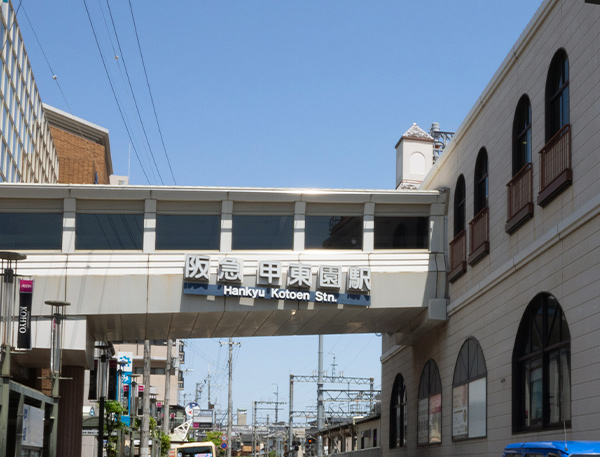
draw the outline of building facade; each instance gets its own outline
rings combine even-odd
[[[30,64],[21,35],[14,10],[11,2],[2,2],[0,18],[0,38],[4,45],[0,57],[1,70],[0,93],[0,182],[31,182],[56,183],[58,179],[58,158]]]
[[[598,180],[600,129],[600,5],[587,1],[545,0],[421,185],[423,189],[449,189],[447,236],[449,261],[447,322],[407,343],[397,334],[384,335],[382,362],[383,383],[382,438],[383,456],[499,455],[506,443],[520,441],[598,439],[597,425],[600,419],[598,388],[600,326],[598,273],[600,234],[600,185]]]

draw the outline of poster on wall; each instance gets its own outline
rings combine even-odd
[[[468,420],[467,422],[468,414],[467,389],[468,385],[464,384],[453,388],[453,411],[452,436],[456,439],[463,439],[468,437]]]
[[[419,400],[418,405],[418,444],[428,444],[429,440],[429,434],[428,399],[427,398]]]
[[[429,426],[429,443],[441,443],[441,394],[437,394],[430,397],[429,402],[429,417],[430,421]]]
[[[45,410],[28,405],[24,405],[23,410],[22,446],[41,448],[43,447],[44,425],[44,411]]]

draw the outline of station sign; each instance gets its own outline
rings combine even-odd
[[[227,257],[218,261],[217,283],[210,284],[211,256],[187,254],[185,262],[184,271],[184,294],[274,300],[290,300],[308,302],[370,306],[371,271],[368,267],[351,266],[347,268],[346,281],[343,281],[344,273],[342,266],[318,266],[316,284],[313,284],[313,268],[311,264],[293,263],[288,265],[285,284],[283,270],[281,262],[269,261],[259,261],[256,273],[256,286],[242,286],[244,274],[243,260],[237,258]]]

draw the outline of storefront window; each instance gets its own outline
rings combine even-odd
[[[441,421],[442,413],[441,380],[437,366],[433,360],[429,360],[424,367],[420,381],[418,399],[418,414],[417,437],[418,444],[421,445],[441,443]]]
[[[482,349],[475,338],[469,338],[462,346],[456,363],[453,381],[453,387],[452,436],[454,440],[482,437],[486,436],[486,403],[487,371]]]

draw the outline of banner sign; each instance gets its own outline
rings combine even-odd
[[[113,400],[117,400],[117,381],[118,377],[117,370],[118,362],[114,359],[109,360],[108,383],[108,399]]]
[[[96,358],[94,361],[94,366],[93,370],[90,370],[90,376],[89,389],[88,400],[96,400],[98,399],[97,394],[97,383],[98,365],[98,361]]]
[[[19,305],[19,311],[17,333],[17,349],[30,350],[31,348],[31,312],[33,289],[33,279],[21,279],[20,282]]]

